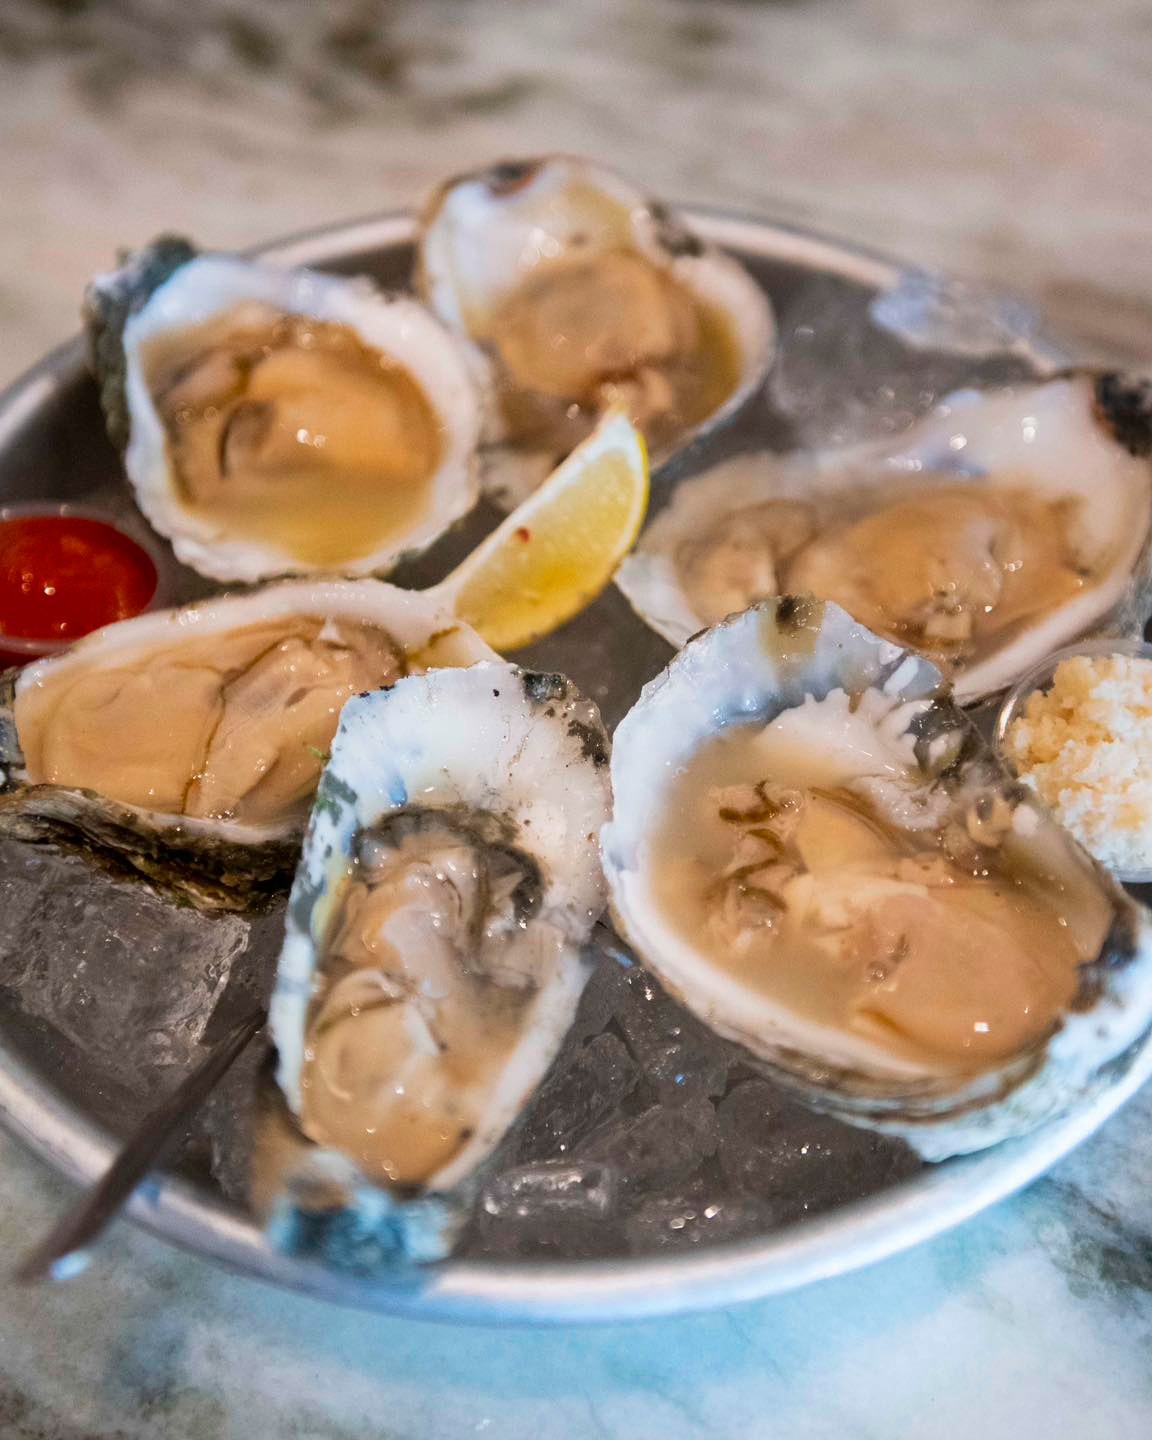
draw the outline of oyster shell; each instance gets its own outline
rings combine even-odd
[[[607,405],[623,405],[644,431],[657,461],[733,411],[759,386],[773,356],[774,322],[767,296],[739,263],[702,242],[666,210],[609,170],[578,158],[558,155],[500,164],[452,179],[438,189],[423,210],[416,268],[417,290],[446,325],[475,345],[477,368],[489,381],[485,486],[508,508],[517,503],[587,434]]]
[[[495,653],[437,600],[371,580],[285,582],[240,596],[225,596],[107,626],[60,654],[6,675],[0,683],[0,835],[81,848],[111,866],[128,867],[208,908],[241,908],[280,886],[294,865],[318,778],[345,699],[435,665],[468,665]]]
[[[903,437],[821,455],[744,455],[680,486],[621,567],[617,582],[639,614],[673,644],[764,596],[786,590],[834,600],[876,631],[923,652],[951,676],[960,703],[978,701],[1006,688],[1053,649],[1091,632],[1138,632],[1147,615],[1152,567],[1152,420],[1145,384],[1116,375],[1083,372],[1001,392],[957,394]]]
[[[1146,912],[1115,884],[1011,775],[949,698],[933,665],[864,629],[835,605],[808,599],[770,599],[695,638],[647,689],[616,732],[612,764],[615,812],[603,835],[604,861],[616,923],[644,961],[694,1012],[812,1105],[848,1121],[901,1136],[929,1159],[975,1150],[1036,1127],[1133,1066],[1152,1070],[1152,925]]]
[[[125,466],[141,509],[183,562],[217,580],[251,582],[277,576],[327,571],[356,575],[387,572],[406,554],[424,549],[476,502],[475,455],[479,426],[479,402],[461,345],[414,299],[380,294],[368,281],[286,269],[225,255],[199,254],[186,242],[167,236],[90,285],[85,302],[94,365],[111,436],[124,450]]]
[[[360,1270],[443,1254],[464,1214],[472,1178],[515,1119],[549,1066],[572,1019],[586,976],[585,948],[605,900],[596,839],[608,812],[607,740],[596,709],[563,678],[492,663],[410,679],[347,704],[320,788],[292,893],[271,1016],[282,1089],[310,1146],[293,1161],[271,1223],[276,1244]]]

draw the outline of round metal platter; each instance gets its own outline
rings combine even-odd
[[[1080,1109],[1024,1139],[927,1169],[889,1190],[750,1241],[676,1255],[601,1261],[533,1262],[449,1261],[404,1281],[354,1279],[288,1258],[269,1248],[256,1224],[207,1188],[165,1175],[138,1193],[129,1213],[161,1238],[254,1277],[352,1305],[421,1317],[492,1323],[608,1321],[667,1314],[750,1299],[794,1288],[880,1260],[952,1227],[1032,1181],[1101,1125],[1137,1088],[1152,1068],[1151,1046],[1121,1081]],[[929,344],[871,327],[872,300],[910,290],[913,311],[934,295],[933,282],[886,259],[784,227],[726,213],[688,211],[698,231],[743,259],[776,303],[786,368],[798,352],[807,370],[796,377],[801,390],[818,359],[804,349],[819,338],[827,366],[868,370],[871,349],[881,357],[871,400],[889,407],[888,424],[908,423],[900,407],[923,408],[957,384],[1032,374],[1069,358],[1025,330],[1008,339],[999,356],[974,355],[970,341],[950,348],[936,313]],[[132,520],[130,503],[107,442],[80,340],[55,350],[0,398],[0,502],[48,499],[103,504]],[[89,1181],[108,1165],[116,1142],[81,1101],[87,1079],[42,1036],[33,1045],[7,1014],[0,1016],[0,1123],[58,1170],[77,1181]],[[610,725],[621,717],[645,680],[663,665],[672,652],[632,617],[615,592],[526,656],[527,662],[565,671],[599,701]],[[278,263],[312,265],[345,273],[368,273],[390,287],[405,284],[411,257],[412,222],[405,216],[374,218],[279,243],[262,252]],[[654,504],[685,474],[754,440],[785,447],[796,444],[803,426],[779,404],[780,375],[750,411],[654,477]],[[429,577],[472,540],[456,536],[420,565]],[[174,566],[177,599],[203,591],[203,583]],[[903,381],[925,377],[904,395],[886,381],[882,364],[894,363]]]

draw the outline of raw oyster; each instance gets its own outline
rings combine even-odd
[[[416,270],[418,292],[452,330],[474,342],[478,369],[489,379],[485,486],[510,509],[590,430],[605,407],[622,404],[644,431],[657,460],[733,411],[759,386],[773,355],[774,323],[768,299],[740,264],[704,243],[668,212],[611,171],[575,157],[553,156],[500,164],[451,180],[434,193],[423,212]]]
[[[834,600],[879,633],[924,652],[953,679],[957,701],[970,704],[1006,688],[1053,649],[1091,631],[1138,632],[1146,617],[1152,569],[1152,408],[1143,382],[1086,371],[1002,392],[957,394],[904,437],[817,455],[744,455],[680,486],[620,569],[618,583],[640,616],[674,644],[762,597],[789,590]]]
[[[475,459],[480,407],[463,347],[414,299],[379,294],[369,282],[276,267],[226,255],[198,254],[185,242],[168,236],[131,258],[121,270],[91,282],[85,303],[94,363],[111,436],[123,448],[126,469],[142,511],[184,562],[216,580],[251,582],[281,575],[321,572],[363,575],[388,571],[406,554],[423,549],[473,506],[476,498]]]
[[[448,1247],[466,1206],[472,1177],[514,1121],[549,1066],[571,1022],[586,975],[585,946],[605,903],[597,840],[608,810],[607,740],[596,709],[563,678],[494,663],[412,679],[347,704],[320,787],[292,894],[271,1015],[281,1087],[310,1145],[292,1161],[271,1224],[276,1244],[358,1270],[436,1257]]]
[[[244,908],[290,875],[326,753],[345,699],[435,665],[466,665],[494,656],[489,647],[434,599],[372,580],[284,582],[242,596],[225,596],[107,626],[63,653],[4,676],[0,684],[0,832],[26,840],[76,846],[111,864],[125,865],[209,908]]]
[[[951,700],[932,664],[869,632],[832,603],[790,598],[767,600],[690,641],[619,725],[613,750],[614,815],[603,836],[604,861],[616,923],[658,978],[719,1033],[744,1045],[762,1067],[814,1106],[850,1122],[902,1136],[928,1159],[974,1150],[1032,1129],[1132,1066],[1152,1070],[1152,928],[1148,915],[1113,882],[1010,774]]]

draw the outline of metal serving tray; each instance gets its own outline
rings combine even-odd
[[[877,1261],[952,1227],[1032,1181],[1101,1125],[1136,1089],[1152,1063],[1145,1056],[1113,1089],[1028,1138],[925,1170],[889,1190],[750,1241],[677,1255],[603,1261],[448,1261],[413,1280],[358,1281],[272,1252],[253,1222],[206,1186],[168,1175],[138,1194],[129,1214],[159,1237],[254,1277],[348,1304],[419,1317],[497,1323],[608,1321],[680,1312],[782,1292]],[[1038,372],[1069,357],[1037,338],[1024,313],[1009,309],[982,314],[974,343],[969,299],[887,259],[794,229],[724,212],[689,210],[698,231],[739,256],[772,294],[780,322],[785,364],[753,413],[655,478],[653,503],[700,461],[741,447],[753,436],[785,448],[813,428],[849,432],[863,422],[896,428],[957,383]],[[82,341],[55,350],[0,397],[0,502],[48,499],[102,504],[131,517],[85,365]],[[89,1181],[109,1163],[115,1142],[86,1099],[86,1078],[53,1047],[50,1026],[34,1037],[0,1012],[0,1123],[56,1169],[77,1181]],[[609,594],[581,619],[532,651],[530,662],[568,671],[614,722],[671,652],[629,616],[618,595]],[[274,261],[372,275],[390,286],[406,282],[414,226],[409,217],[385,215],[292,239],[263,250]],[[912,315],[914,333],[901,339],[874,323],[873,300],[905,297],[894,313]],[[861,393],[826,407],[819,367],[824,364]],[[178,599],[200,592],[203,583],[174,566],[170,581]],[[429,574],[467,541],[457,537],[423,567]]]

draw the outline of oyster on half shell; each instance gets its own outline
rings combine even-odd
[[[1146,384],[1119,375],[1082,372],[998,392],[962,392],[901,437],[821,454],[743,455],[679,486],[620,569],[618,583],[640,616],[674,644],[763,597],[786,591],[832,599],[874,630],[927,655],[953,680],[957,700],[968,704],[1004,690],[1053,649],[1091,632],[1140,630],[1152,590],[1152,406]]]
[[[774,322],[768,298],[741,264],[701,241],[683,223],[610,170],[576,157],[556,155],[495,165],[448,181],[433,194],[422,214],[416,269],[417,290],[448,327],[473,343],[477,368],[488,380],[484,484],[508,509],[524,497],[590,430],[606,407],[621,404],[643,430],[657,461],[738,407],[759,386],[774,349]]]
[[[27,841],[72,845],[113,866],[127,866],[206,908],[242,908],[279,887],[291,872],[329,744],[346,699],[438,665],[468,665],[495,655],[482,639],[432,598],[372,580],[288,581],[242,595],[221,597],[107,626],[69,649],[0,679],[0,832]]]
[[[462,346],[416,300],[380,294],[368,281],[293,270],[225,255],[199,254],[185,241],[166,237],[133,256],[120,271],[94,279],[84,300],[94,363],[111,437],[124,451],[125,466],[140,508],[184,563],[217,580],[250,582],[284,575],[322,572],[361,575],[388,572],[407,554],[424,549],[475,504],[479,401]]]
[[[572,1021],[587,972],[585,948],[606,898],[596,842],[609,808],[607,740],[596,709],[561,676],[528,673],[506,663],[491,663],[409,679],[347,704],[321,784],[293,889],[270,1017],[279,1057],[278,1080],[307,1142],[290,1157],[270,1223],[274,1242],[292,1252],[319,1255],[335,1266],[365,1271],[441,1256],[465,1215],[474,1177],[542,1079]]]
[[[990,751],[927,661],[867,631],[835,605],[809,599],[770,599],[700,635],[648,687],[616,732],[612,763],[614,811],[602,841],[613,915],[643,961],[691,1009],[809,1103],[846,1121],[902,1136],[929,1160],[975,1150],[1036,1127],[1133,1066],[1152,1069],[1152,925],[1147,914],[1099,868]]]

